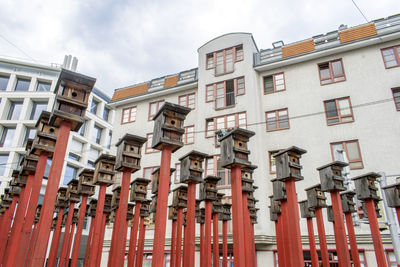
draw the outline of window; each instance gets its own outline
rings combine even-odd
[[[11,102],[9,112],[7,118],[9,120],[18,120],[20,116],[22,108],[23,102]]]
[[[15,135],[16,128],[6,127],[4,127],[3,130],[0,141],[0,147],[4,147],[8,148],[12,147],[12,143],[14,139]]]
[[[138,107],[135,106],[131,107],[123,109],[122,113],[122,117],[121,122],[122,124],[126,123],[133,122],[136,120],[137,108]]]
[[[90,112],[96,115],[97,114],[97,110],[99,103],[99,102],[93,99],[92,100],[91,105]]]
[[[34,139],[35,137],[36,132],[36,128],[32,127],[26,127],[26,131],[24,139],[24,145],[25,143],[28,139]]]
[[[79,161],[82,155],[83,149],[84,144],[83,143],[78,141],[74,139],[71,140],[70,149],[69,158],[73,159],[74,160]]]
[[[191,109],[195,109],[195,93],[192,93],[190,94],[179,96],[178,101],[179,105],[191,108]]]
[[[48,103],[46,102],[33,102],[32,111],[30,116],[30,120],[37,120],[42,112],[43,110],[44,112],[47,108]]]
[[[230,186],[231,182],[231,180],[230,169],[223,168],[222,165],[220,155],[213,155],[215,156],[208,157],[206,158],[205,163],[205,176],[209,175],[221,177],[221,180],[217,182],[219,183],[216,185],[221,186],[226,186],[224,187]]]
[[[393,97],[395,104],[397,110],[400,111],[400,88],[394,88],[392,89]]]
[[[244,77],[240,77],[231,80],[227,80],[219,83],[208,85],[206,87],[206,102],[215,101],[215,109],[229,107],[235,105],[235,95],[243,95],[245,92],[245,86]]]
[[[107,143],[107,148],[110,149],[111,145],[112,135],[112,131],[109,131],[109,133]]]
[[[48,180],[49,175],[52,162],[52,159],[47,159],[46,163],[45,170],[43,178],[44,179]]]
[[[1,75],[0,78],[0,91],[6,91],[9,79],[9,76],[5,76]]]
[[[267,131],[273,131],[278,130],[289,129],[290,127],[289,122],[288,109],[286,108],[284,109],[283,109],[271,111],[266,112],[266,123]]]
[[[276,161],[274,157],[272,156],[281,150],[271,150],[273,151],[268,151],[269,163],[269,173],[271,174],[275,174],[276,172]]]
[[[50,91],[51,86],[51,82],[38,81],[36,89],[36,91]]]
[[[386,48],[381,50],[383,59],[384,60],[385,68],[389,68],[396,67],[400,66],[400,46],[393,46],[395,47]]]
[[[87,125],[87,121],[85,120],[82,125],[79,131],[79,134],[84,137],[85,133],[86,125]]]
[[[78,161],[79,161],[81,157],[78,155],[71,152],[70,152],[68,157],[73,160]]]
[[[94,161],[92,161],[88,160],[87,162],[87,166],[90,168],[95,168],[95,166]]]
[[[63,185],[67,185],[71,180],[77,177],[78,168],[71,166],[67,164],[66,167],[64,176]]]
[[[234,64],[235,62],[243,60],[243,45],[238,46],[229,48],[212,53],[206,55],[206,69],[210,69],[215,68],[215,75],[222,75],[228,73],[234,72]]]
[[[7,166],[8,156],[10,155],[6,154],[0,154],[0,176],[4,176],[5,170]]]
[[[15,91],[27,91],[29,90],[30,80],[31,79],[17,78],[16,86],[15,87]]]
[[[246,118],[246,112],[242,112],[240,113],[232,114],[218,117],[212,118],[206,120],[206,137],[212,137],[215,135],[215,131],[220,130],[225,130],[229,128],[237,127],[246,128],[247,121]]]
[[[335,151],[340,150],[344,150],[348,159],[349,163],[350,169],[362,169],[363,165],[360,148],[358,140],[352,140],[348,141],[338,142],[331,143],[331,148],[332,156],[333,160],[339,160],[335,158]]]
[[[341,59],[337,59],[339,60],[335,60],[319,64],[318,65],[321,85],[333,83],[343,81],[345,80],[345,76],[342,61]]]
[[[103,114],[103,119],[106,121],[108,121],[109,117],[110,109],[109,109],[106,107],[104,107]]]
[[[96,125],[95,125],[93,130],[92,141],[97,142],[95,143],[100,144],[101,140],[102,132],[103,129],[99,127]]]
[[[285,85],[284,73],[282,72],[283,73],[279,73],[263,77],[264,90],[264,94],[268,94],[286,90]]]
[[[175,166],[174,179],[174,183],[180,183],[180,169],[181,165],[180,163],[176,163]]]
[[[397,263],[394,251],[393,249],[385,249],[386,258],[388,263],[388,266],[393,267],[391,266],[395,267],[398,266]]]
[[[195,133],[194,132],[194,126],[187,126],[186,128],[185,126],[184,140],[184,144],[193,144],[194,142]]]
[[[165,100],[158,100],[160,101],[153,102],[149,104],[149,114],[148,119],[151,120],[153,119],[154,115],[156,115],[156,114],[159,110],[162,105],[163,105],[164,101]]]
[[[325,101],[324,100],[325,111],[327,122],[328,125],[332,125],[349,122],[353,122],[354,120],[350,99],[349,97],[345,97],[343,98],[336,99]]]
[[[152,133],[148,133],[146,136],[147,138],[145,150],[145,153],[155,153],[160,151],[155,149],[154,149],[150,146],[152,146],[152,139],[153,135]]]

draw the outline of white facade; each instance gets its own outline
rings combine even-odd
[[[400,144],[397,139],[400,133],[399,113],[393,94],[400,85],[400,55],[394,57],[398,61],[395,67],[387,68],[381,50],[394,46],[400,54],[400,16],[395,16],[373,22],[374,34],[349,41],[342,39],[343,30],[312,37],[313,50],[286,56],[284,49],[293,44],[259,51],[250,33],[231,33],[213,39],[198,49],[199,62],[194,79],[185,83],[179,80],[186,72],[179,73],[176,84],[166,86],[167,81],[171,76],[150,81],[147,90],[138,91],[135,86],[117,89],[110,104],[115,110],[114,134],[112,140],[114,145],[126,132],[144,137],[153,131],[153,121],[149,120],[150,104],[162,100],[179,104],[179,96],[195,93],[195,107],[186,118],[185,126],[194,126],[194,143],[186,145],[172,155],[171,167],[175,167],[179,157],[194,149],[212,155],[221,154],[213,137],[207,137],[207,127],[209,119],[219,117],[213,120],[216,128],[221,129],[242,125],[244,113],[246,118],[246,128],[257,133],[250,141],[250,159],[258,168],[255,173],[255,183],[259,188],[255,194],[259,202],[258,223],[255,227],[257,258],[260,266],[274,266],[275,234],[274,224],[269,219],[268,196],[272,194],[271,180],[274,176],[268,152],[286,148],[294,145],[309,151],[301,158],[304,180],[296,183],[299,201],[307,198],[304,189],[320,182],[316,168],[333,161],[333,149],[344,148],[348,154],[352,166],[350,178],[372,171],[393,174],[400,173],[398,165]],[[376,265],[368,223],[362,224],[356,230],[361,256],[370,266]],[[225,82],[224,98],[228,107],[214,101],[207,102],[207,85]],[[132,178],[148,176],[147,167],[159,166],[161,153],[143,153],[142,170],[132,174]],[[124,110],[131,107],[136,107],[136,120],[121,124]],[[268,76],[283,73],[284,88],[277,83],[283,76],[275,76],[272,81],[276,83],[271,92],[269,86],[265,90],[264,82],[269,80]],[[224,170],[218,170],[216,157],[212,166],[210,158],[205,164],[208,174],[222,174]],[[382,239],[389,254],[393,259],[391,240],[388,230],[383,230]],[[218,67],[218,51],[224,51],[226,73],[216,73]],[[335,250],[332,225],[326,221],[329,248]],[[301,228],[304,249],[308,248],[306,221],[301,219]],[[146,235],[146,250],[150,252],[154,232],[150,227]],[[280,115],[281,126],[266,118],[272,110]],[[244,77],[245,93],[239,95],[239,80],[229,81]],[[235,48],[237,60],[231,66],[229,48]],[[219,187],[226,196],[230,196],[229,181]],[[167,223],[166,248],[168,254],[171,223]],[[207,57],[213,53],[215,62],[207,67]],[[235,93],[234,102],[229,99],[228,93],[232,88]],[[106,260],[108,250],[106,241],[103,255]],[[219,94],[217,86],[212,98],[218,98]],[[112,238],[110,230],[105,240]],[[332,111],[330,104],[336,104]],[[323,79],[327,76],[332,82]],[[197,265],[199,257],[197,252],[196,259]],[[155,80],[159,86],[154,88]],[[338,116],[331,115],[336,111]],[[352,106],[346,107],[347,102]]]

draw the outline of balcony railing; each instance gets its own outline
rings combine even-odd
[[[235,96],[234,92],[230,92],[223,95],[219,96],[216,97],[215,102],[215,107],[216,109],[228,107],[236,105],[235,104]]]

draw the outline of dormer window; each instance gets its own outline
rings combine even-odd
[[[214,69],[216,76],[234,72],[234,64],[235,62],[243,60],[243,45],[237,46],[218,51],[206,55],[206,69]]]

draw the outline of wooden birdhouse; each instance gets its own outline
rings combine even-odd
[[[79,177],[78,189],[78,193],[82,195],[86,195],[91,196],[95,194],[94,175],[94,170],[92,169],[85,168],[80,172]]]
[[[204,224],[205,222],[205,208],[200,208],[200,211],[198,215],[197,213],[196,219],[196,223],[200,224]]]
[[[221,178],[220,177],[212,176],[209,176],[205,177],[203,182],[200,184],[199,195],[200,199],[203,200],[209,201],[213,201],[217,199],[217,192],[218,192],[217,188],[217,184],[218,182]]]
[[[168,219],[171,220],[176,220],[177,218],[177,211],[175,207],[171,205],[169,206],[168,207]]]
[[[396,208],[400,207],[400,183],[397,183],[393,184],[382,187],[384,190],[386,197],[388,206],[392,208]]]
[[[241,175],[242,187],[242,191],[249,192],[249,191],[253,191],[255,190],[253,186],[254,180],[253,176],[254,170],[258,167],[255,165],[250,165],[243,168],[242,167]]]
[[[35,137],[33,141],[30,153],[39,156],[43,152],[48,153],[48,157],[51,158],[54,152],[55,146],[59,132],[59,128],[53,125],[49,125],[49,121],[51,113],[43,110],[40,116],[36,123],[36,132]]]
[[[300,207],[301,217],[304,218],[311,218],[315,217],[315,211],[314,209],[309,207],[308,204],[308,200],[298,201]]]
[[[33,154],[29,154],[25,156],[24,156],[22,161],[21,164],[20,173],[26,175],[35,174],[38,161],[39,157]]]
[[[270,220],[275,222],[278,221],[278,217],[277,213],[274,212],[271,206],[268,206],[270,214]]]
[[[151,197],[152,199],[150,203],[149,213],[151,213],[155,215],[152,218],[153,223],[155,223],[155,216],[157,208],[157,195],[154,195]]]
[[[30,150],[31,151],[34,139],[30,138],[28,138],[25,143],[25,150],[26,154],[30,154]]]
[[[141,168],[141,152],[143,144],[148,140],[145,138],[130,134],[125,134],[118,142],[116,145],[117,147],[117,152],[115,168],[116,170],[121,172],[128,171],[133,173],[137,171]]]
[[[160,176],[160,168],[156,168],[152,173],[152,192],[153,194],[157,194],[158,193],[158,189]],[[170,188],[171,184],[171,180],[170,178],[173,173],[175,170],[175,168],[170,168],[169,186]]]
[[[251,165],[249,158],[250,151],[248,149],[248,142],[250,138],[256,134],[251,131],[240,128],[236,128],[220,138],[219,139],[221,146],[221,159],[222,167],[226,168],[230,168],[233,166],[238,166],[243,167]]]
[[[294,179],[297,181],[304,179],[301,173],[302,165],[301,167],[300,161],[301,155],[306,153],[307,151],[303,149],[299,148],[295,146],[293,146],[287,149],[282,150],[273,155],[275,159],[276,165],[276,177],[278,180],[285,181],[288,179]]]
[[[195,205],[195,216],[201,215],[200,214],[200,205],[202,201],[203,200],[197,199],[196,198]]]
[[[254,208],[256,207],[256,203],[259,201],[256,199],[255,200],[254,193],[254,192],[250,191],[251,192],[247,192],[247,203],[249,208]]]
[[[342,173],[344,167],[348,166],[348,164],[344,162],[336,161],[335,162],[328,164],[318,168],[321,184],[321,189],[323,192],[338,191],[343,191],[345,190],[344,183],[344,179]]]
[[[181,157],[179,160],[181,162],[180,173],[180,182],[183,183],[201,183],[202,181],[202,175],[204,171],[202,167],[202,164],[204,160],[207,156],[208,155],[197,151],[195,151],[194,150]]]
[[[55,230],[56,228],[58,216],[57,216],[55,217],[54,217],[52,221],[51,230]]]
[[[9,203],[10,205],[13,199],[10,188],[5,188],[4,191],[4,196],[3,201]]]
[[[185,185],[180,185],[173,190],[173,198],[172,205],[176,207],[185,208],[187,207],[187,186]]]
[[[269,195],[270,201],[270,206],[271,212],[273,212],[275,214],[280,214],[281,212],[281,202],[279,200],[275,200],[273,196],[274,195],[270,196]]]
[[[16,178],[16,183],[20,185],[21,186],[25,186],[27,182],[29,175],[25,173],[19,173],[19,174]]]
[[[79,209],[77,208],[75,208],[73,212],[73,214],[72,223],[76,224],[78,223],[79,215]]]
[[[219,214],[223,212],[222,199],[225,194],[221,193],[217,193],[217,200],[214,200],[212,203],[212,211],[213,215],[214,213],[218,213]]]
[[[356,211],[356,205],[354,201],[353,200],[356,193],[350,190],[348,190],[340,193],[341,197],[341,201],[343,213],[355,213]]]
[[[374,204],[377,218],[381,218],[382,216],[380,212],[379,203],[380,199],[374,199]],[[362,201],[362,208],[364,215],[364,217],[368,218],[368,215],[365,203],[366,202]],[[360,217],[362,220],[361,216]]]
[[[152,149],[162,150],[164,146],[172,147],[172,153],[183,146],[182,137],[185,132],[184,127],[184,120],[191,109],[186,107],[175,104],[166,101],[153,118],[154,122],[155,120],[154,126],[152,142]]]
[[[118,208],[119,206],[120,194],[121,190],[121,186],[117,185],[119,186],[114,187],[112,190],[113,194],[112,195],[112,201],[111,205],[113,210]]]
[[[93,218],[94,218],[96,214],[97,204],[97,199],[91,198],[89,202],[89,216]]]
[[[374,199],[378,200],[380,199],[378,195],[377,194],[378,189],[375,184],[376,180],[376,179],[380,177],[380,175],[376,173],[371,172],[366,174],[352,178],[354,182],[356,191],[357,199],[362,200],[370,199]]]
[[[135,203],[129,202],[128,203],[127,213],[126,220],[129,221],[133,219],[134,211]]]
[[[253,224],[257,224],[258,223],[257,220],[257,213],[259,209],[260,208],[250,208],[249,210],[251,223]]]
[[[36,208],[36,211],[34,219],[35,222],[38,222],[39,220],[42,207],[42,204],[38,204]]]
[[[80,201],[80,195],[78,192],[78,187],[79,181],[76,179],[72,179],[69,183],[68,181],[67,196],[69,201],[75,203],[81,202]]]
[[[110,214],[112,211],[112,204],[111,206],[112,198],[113,194],[106,194],[105,197],[104,208],[103,213]]]
[[[327,211],[327,217],[328,221],[333,223],[334,221],[334,217],[333,210],[331,205],[328,205],[326,209]]]
[[[114,177],[115,173],[114,169],[115,161],[115,156],[111,155],[103,154],[101,154],[97,160],[95,162],[94,183],[98,185],[103,184],[107,185],[108,186],[112,185],[114,182]]]
[[[271,181],[273,185],[273,196],[274,200],[283,201],[281,200],[286,200],[287,198],[286,194],[286,190],[285,183],[275,178],[273,179],[271,179]]]
[[[326,199],[325,194],[321,189],[321,184],[316,184],[318,185],[315,185],[305,189],[307,196],[308,206],[311,208],[322,208],[326,207]]]
[[[61,226],[62,228],[65,227],[67,219],[67,213],[62,214],[63,218],[62,216],[62,221]]]
[[[56,95],[53,108],[53,112],[50,118],[50,124],[59,127],[62,121],[67,121],[71,122],[71,131],[78,131],[83,123],[85,114],[88,104],[90,94],[94,86],[96,79],[68,70],[62,69],[54,91]]]
[[[57,194],[57,201],[62,201],[64,202],[68,200],[67,193],[67,187],[63,186],[59,188]]]
[[[130,201],[144,201],[146,200],[147,192],[147,187],[150,182],[151,182],[150,179],[142,178],[136,178],[135,180],[131,182],[131,188]]]
[[[12,196],[16,195],[20,195],[22,190],[22,188],[17,184],[12,183],[14,182],[9,182],[10,193]]]
[[[227,221],[231,220],[231,208],[232,204],[228,203],[226,203],[222,205],[222,213],[220,213],[219,218],[219,219],[223,221]]]
[[[187,223],[187,210],[184,210],[183,213],[183,221],[182,225],[185,227]]]
[[[146,201],[142,201],[140,209],[140,217],[148,217],[150,214],[150,206],[151,200],[144,200]]]

